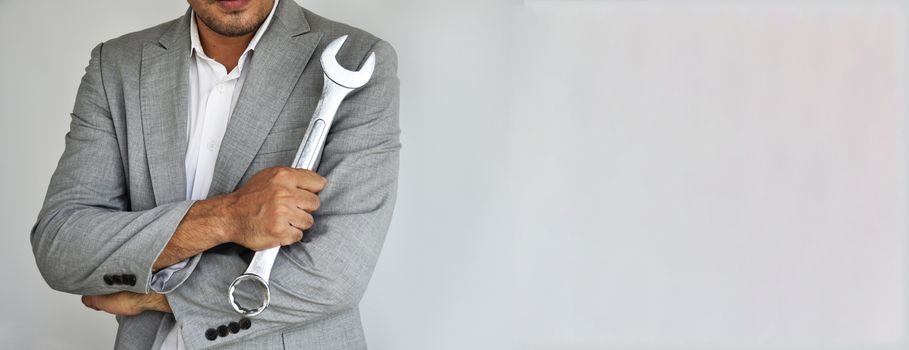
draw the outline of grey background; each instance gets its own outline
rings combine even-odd
[[[311,0],[301,4],[325,16],[360,26],[390,41],[398,50],[401,64],[403,151],[399,204],[386,247],[361,309],[372,349],[622,349],[626,348],[903,349],[908,346],[906,314],[906,47],[906,3],[899,1],[805,1]],[[125,1],[57,2],[0,0],[0,116],[0,153],[2,157],[0,219],[5,223],[6,249],[0,257],[4,312],[0,319],[0,348],[81,349],[109,348],[113,342],[115,319],[82,307],[77,297],[51,291],[41,280],[32,257],[27,235],[62,147],[74,96],[91,48],[99,42],[180,16],[187,6],[183,1]]]

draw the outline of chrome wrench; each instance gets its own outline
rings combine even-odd
[[[322,94],[301,144],[296,154],[292,167],[300,169],[314,170],[320,159],[326,137],[339,107],[346,96],[353,91],[363,86],[371,79],[375,66],[376,57],[374,52],[369,55],[359,71],[350,71],[342,67],[337,61],[336,57],[348,36],[346,35],[336,39],[327,45],[321,56],[320,62],[324,73],[324,82]],[[228,291],[229,300],[234,309],[239,313],[250,317],[258,315],[266,309],[270,301],[269,277],[280,247],[276,247],[256,252],[247,270],[232,282]],[[265,289],[261,294],[261,302],[258,307],[248,308],[240,305],[234,295],[239,285],[244,282],[248,282],[259,285]]]

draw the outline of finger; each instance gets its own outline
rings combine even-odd
[[[307,212],[301,210],[297,210],[294,216],[292,216],[289,220],[292,226],[301,230],[302,231],[309,229],[313,225],[314,221],[313,216]]]
[[[303,169],[293,169],[295,170],[293,174],[294,178],[294,182],[297,188],[303,190],[308,191],[313,193],[317,193],[325,187],[327,183],[327,179],[312,171]]]
[[[300,210],[308,212],[313,212],[319,208],[321,204],[319,197],[315,194],[308,191],[302,190],[297,192],[290,198],[288,203],[291,207],[295,207]]]
[[[281,246],[291,245],[298,242],[302,240],[304,234],[305,228],[302,228],[292,223],[291,222],[290,227],[291,227],[286,240],[281,242]]]
[[[109,313],[114,314],[112,311],[112,307],[116,307],[116,303],[113,299],[113,295],[104,295],[100,296],[90,296],[85,298],[84,301],[85,305],[92,309]]]
[[[83,305],[94,310],[99,311],[101,310],[99,308],[95,306],[95,298],[91,296],[82,296],[81,299],[81,303],[82,301]]]
[[[87,296],[83,298],[83,302],[89,307],[96,310],[101,311],[106,311],[106,307],[110,304],[111,300],[116,294],[111,294],[109,295],[105,295]]]
[[[263,170],[262,173],[270,174],[270,181],[276,184],[279,184],[290,187],[303,187],[301,188],[317,191],[321,189],[320,184],[324,187],[325,179],[313,171],[304,169],[300,169],[284,166],[279,166]]]
[[[314,223],[314,218],[310,213],[303,210],[298,210],[294,213],[297,214],[293,216],[290,221],[294,223],[294,226],[303,230],[309,229]]]
[[[144,295],[130,292],[119,292],[113,294],[94,297],[93,305],[97,307],[100,310],[114,315],[129,316],[137,315],[143,311],[144,311],[139,305],[140,300]]]
[[[292,222],[290,222],[289,225],[291,228],[293,233],[299,232],[301,233],[305,230],[306,230],[305,226],[300,224],[296,224]]]

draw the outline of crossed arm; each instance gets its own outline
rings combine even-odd
[[[87,306],[126,316],[147,311],[173,312],[176,318],[183,321],[187,341],[198,347],[206,326],[237,316],[226,300],[211,300],[211,295],[223,295],[232,279],[244,271],[247,263],[238,252],[202,253],[223,242],[233,242],[253,250],[284,245],[272,272],[272,297],[270,309],[258,316],[252,328],[228,340],[218,339],[218,345],[311,322],[356,306],[371,275],[389,225],[395,199],[399,153],[398,88],[395,51],[381,40],[372,47],[380,59],[372,81],[345,100],[324,150],[319,172],[324,176],[285,168],[271,168],[259,173],[235,192],[208,200],[170,203],[138,212],[130,209],[124,165],[103,85],[101,46],[96,47],[79,90],[64,153],[51,181],[45,203],[30,237],[40,272],[52,288],[68,293],[91,296],[82,299]],[[197,261],[189,266],[166,296],[150,293],[149,285],[153,271],[191,257]],[[118,276],[126,271],[133,274],[132,283],[105,284],[108,275]],[[297,243],[305,229],[309,243]]]
[[[155,271],[175,264],[224,243],[236,243],[253,250],[260,250],[278,246],[286,246],[301,241],[304,231],[313,225],[313,213],[321,204],[316,194],[325,187],[327,180],[314,172],[283,167],[274,167],[262,171],[254,176],[237,191],[210,199],[195,202],[177,227],[171,238],[152,266]],[[83,296],[82,301],[87,307],[117,315],[130,316],[146,311],[173,312],[163,294],[142,294],[130,292],[120,292],[107,295]]]

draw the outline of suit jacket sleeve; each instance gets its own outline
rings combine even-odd
[[[128,188],[121,152],[104,87],[102,69],[102,43],[92,50],[90,61],[78,91],[64,152],[51,179],[45,200],[31,233],[31,243],[38,267],[46,282],[54,289],[69,293],[85,295],[98,295],[124,291],[147,293],[154,263],[192,203],[185,201],[160,206],[144,211],[130,211]],[[173,289],[190,274],[198,259],[193,257],[188,266],[171,277],[167,288]]]
[[[211,330],[241,319],[228,302],[227,293],[229,284],[246,269],[249,263],[238,254],[206,252],[193,273],[181,286],[167,296],[176,319],[182,323],[184,340],[188,348],[219,346],[239,340],[301,326],[356,307],[364,292],[378,258],[391,218],[396,195],[400,147],[398,117],[399,88],[396,54],[390,45],[380,40],[371,48],[377,55],[377,67],[369,83],[349,96],[341,105],[327,141],[318,171],[329,180],[321,194],[322,207],[314,213],[315,225],[305,232],[305,241],[281,249],[270,276],[271,305],[261,314],[252,319],[251,328],[211,340],[206,339],[206,331],[213,335]]]

